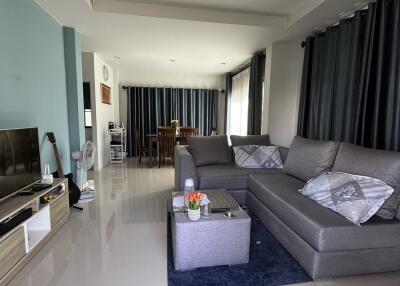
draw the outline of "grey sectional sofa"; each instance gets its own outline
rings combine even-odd
[[[355,225],[340,215],[319,205],[298,192],[309,178],[322,171],[329,170],[369,176],[381,179],[396,189],[400,190],[400,153],[369,149],[346,143],[325,142],[321,144],[315,141],[302,139],[297,137],[292,144],[292,150],[280,148],[284,169],[243,169],[235,166],[233,157],[230,163],[197,165],[192,153],[187,146],[176,146],[176,165],[175,178],[177,190],[183,190],[185,178],[194,178],[195,188],[200,190],[204,189],[225,188],[241,203],[245,203],[263,222],[270,231],[303,267],[312,278],[344,276],[400,270],[400,210],[398,209],[394,219],[383,219],[375,216],[360,227]],[[392,203],[398,206],[398,192],[393,196]],[[207,149],[203,152],[219,152]]]

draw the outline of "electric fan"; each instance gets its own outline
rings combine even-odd
[[[72,155],[73,159],[77,160],[77,183],[81,191],[83,191],[86,189],[87,181],[87,172],[94,164],[96,149],[92,141],[88,141],[82,146],[81,151],[79,151],[73,152]]]

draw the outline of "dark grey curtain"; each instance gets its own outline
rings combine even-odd
[[[263,82],[264,83],[265,57],[265,52],[259,52],[251,59],[250,70],[249,98],[248,105],[248,135],[257,135],[261,134],[262,110]]]
[[[225,114],[224,127],[225,133],[227,132],[229,127],[230,109],[230,105],[232,86],[232,75],[231,73],[227,73],[226,76],[225,95]]]
[[[190,89],[168,88],[142,87],[127,87],[128,102],[127,111],[128,120],[127,133],[128,145],[127,147],[129,156],[133,156],[137,155],[137,148],[135,141],[133,129],[137,129],[140,134],[141,143],[147,146],[148,142],[147,134],[156,134],[158,126],[170,126],[170,121],[176,119],[180,120],[181,126],[189,126],[198,128],[199,134],[204,135],[210,135],[213,128],[217,128],[218,90]]]
[[[325,32],[307,39],[305,50],[298,127],[298,135],[314,139],[345,141],[372,148],[400,151],[400,16],[400,0],[379,0],[375,3],[370,3],[367,10],[357,11],[353,18],[342,20],[339,25],[330,28]]]

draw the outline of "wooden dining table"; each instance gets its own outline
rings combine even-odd
[[[148,139],[148,145],[149,161],[148,159],[149,164],[149,168],[152,168],[154,165],[155,160],[156,162],[156,154],[154,154],[153,149],[154,144],[157,144],[157,149],[158,147],[158,135],[156,134],[149,134],[147,135]],[[176,140],[178,143],[181,137],[180,135],[176,135]]]

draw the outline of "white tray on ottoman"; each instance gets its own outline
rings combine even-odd
[[[174,208],[172,214],[171,222],[174,262],[176,270],[184,270],[210,266],[239,264],[248,263],[249,259],[250,233],[251,220],[247,213],[241,209],[239,205],[235,202],[229,193],[223,190],[200,191],[207,194],[211,202],[211,208],[221,208],[229,206],[236,217],[229,218],[225,217],[223,213],[210,213],[209,218],[202,218],[197,221],[191,221],[187,218],[187,214]],[[174,197],[180,193],[173,193]]]

